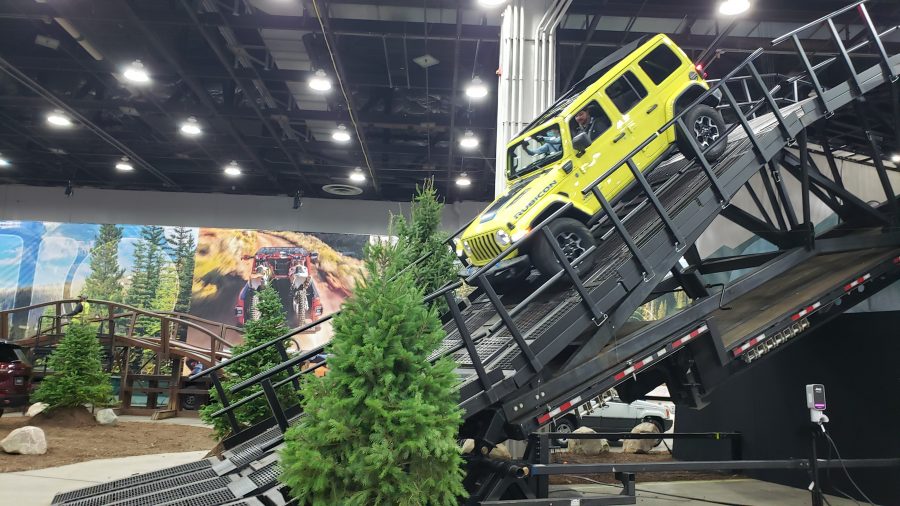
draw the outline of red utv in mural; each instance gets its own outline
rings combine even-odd
[[[323,307],[313,277],[314,270],[318,260],[318,254],[299,247],[262,247],[253,255],[243,256],[243,260],[253,260],[249,279],[240,292],[235,308],[235,316],[239,325],[243,325],[247,321],[259,318],[259,313],[256,307],[258,300],[257,292],[270,284],[281,294],[285,307],[290,308],[289,321],[297,327],[322,317]],[[318,326],[308,330],[312,332],[318,331]]]

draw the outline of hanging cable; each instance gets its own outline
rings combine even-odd
[[[822,425],[823,432],[831,445],[834,449],[836,455],[846,476],[857,492],[859,492],[866,502],[873,506],[876,504],[864,493],[851,476],[848,471],[837,447],[834,441],[828,432],[824,429],[824,425]]]

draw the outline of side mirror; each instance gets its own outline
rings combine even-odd
[[[573,147],[579,156],[584,153],[586,149],[590,146],[591,142],[589,137],[586,132],[581,132],[574,136],[572,140]]]

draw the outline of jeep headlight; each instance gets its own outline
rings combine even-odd
[[[495,233],[495,238],[497,242],[500,246],[507,246],[512,243],[510,236],[503,230],[497,230]]]
[[[465,253],[471,257],[472,255],[473,257],[473,251],[467,240],[463,240],[462,242]]]

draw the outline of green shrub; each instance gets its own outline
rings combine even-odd
[[[282,471],[280,478],[300,504],[327,505],[456,505],[458,497],[464,495],[462,461],[456,439],[461,420],[453,362],[445,359],[432,364],[426,359],[445,336],[435,311],[422,303],[423,291],[409,272],[390,282],[404,264],[397,260],[406,256],[401,242],[394,246],[383,244],[369,246],[366,251],[367,280],[358,284],[354,295],[345,301],[342,313],[334,319],[334,336],[328,348],[328,374],[321,378],[307,377],[301,390],[305,417],[287,432],[281,458]]]
[[[63,407],[72,407],[90,404],[98,406],[107,404],[112,393],[109,376],[103,370],[101,345],[96,336],[96,328],[88,324],[74,321],[68,325],[64,336],[48,359],[48,368],[54,372],[42,381],[32,397],[33,402],[46,402],[52,409]]]
[[[244,342],[232,348],[232,356],[236,356],[282,335],[288,331],[284,308],[279,293],[270,285],[258,293],[259,320],[248,320],[244,327]],[[227,391],[231,387],[259,373],[274,367],[282,362],[279,352],[272,346],[225,367],[225,376],[221,382]],[[251,426],[271,416],[271,412],[265,396],[260,396],[233,411],[241,427]],[[215,390],[210,390],[210,402],[200,410],[200,415],[202,420],[213,425],[216,437],[222,439],[232,432],[226,414],[213,418],[211,414],[222,408]],[[297,397],[292,385],[288,384],[276,389],[283,408],[286,408],[297,403]],[[257,385],[227,397],[230,403],[234,403],[261,390],[261,386]],[[273,377],[273,383],[286,377],[286,372]]]

